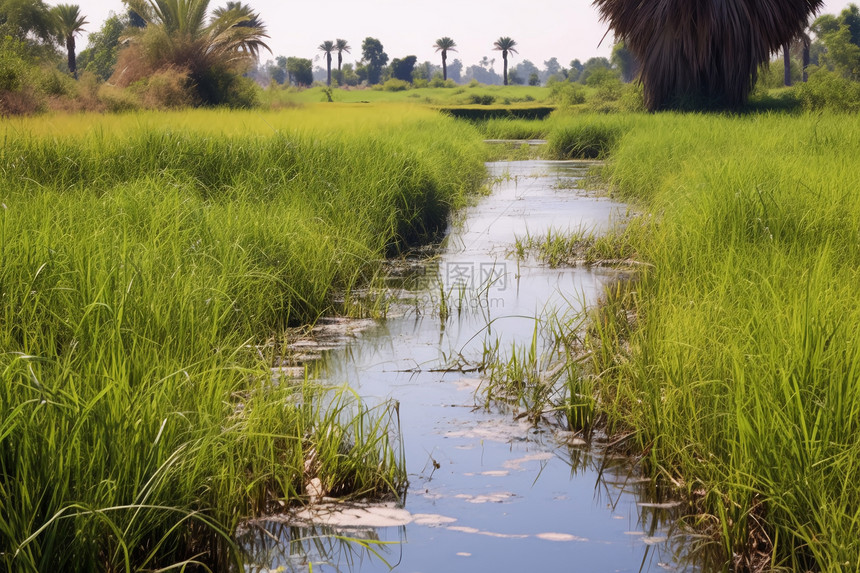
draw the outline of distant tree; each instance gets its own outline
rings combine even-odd
[[[578,78],[578,83],[586,84],[590,75],[597,70],[603,69],[608,70],[612,69],[610,61],[604,57],[592,57],[583,64],[581,72]]]
[[[509,69],[509,83],[518,84],[522,84],[527,83],[533,73],[539,75],[540,71],[537,66],[527,59],[524,59],[523,61]]]
[[[274,62],[268,61],[266,65],[266,72],[271,80],[280,85],[285,83],[288,77],[287,66],[287,58],[283,56],[278,56]]]
[[[362,44],[363,65],[366,71],[366,78],[369,84],[379,84],[382,69],[389,61],[388,55],[384,52],[382,43],[377,39],[370,37],[366,37]]]
[[[318,49],[325,54],[326,64],[326,82],[327,86],[331,86],[331,71],[332,53],[335,49],[335,44],[331,41],[325,41],[319,45]]]
[[[594,0],[594,4],[605,21],[641,64],[640,77],[643,85],[645,104],[649,111],[681,106],[721,106],[735,107],[744,103],[755,82],[759,68],[769,61],[770,55],[801,33],[807,21],[823,4],[823,0],[776,0],[765,2],[757,0],[665,0]]]
[[[54,21],[55,29],[60,43],[64,43],[67,51],[67,60],[69,71],[76,80],[77,78],[76,46],[75,36],[83,31],[83,27],[88,23],[85,16],[80,13],[80,8],[78,5],[66,4],[60,4],[53,7],[51,11]]]
[[[313,82],[313,62],[309,59],[294,57],[288,57],[286,60],[286,68],[290,82],[298,86],[310,86]]]
[[[517,43],[509,37],[501,37],[494,42],[493,50],[501,51],[504,63],[504,71],[503,75],[504,81],[503,80],[504,85],[508,85],[508,56],[510,52],[514,54],[518,53],[515,47]]]
[[[468,66],[464,72],[463,77],[464,81],[475,80],[483,84],[492,85],[501,85],[502,79],[495,71],[489,70],[482,66],[478,65]]]
[[[417,61],[417,56],[410,55],[402,59],[395,58],[391,64],[391,73],[394,78],[411,83],[413,70]]]
[[[548,60],[544,61],[544,69],[539,72],[540,84],[547,84],[550,80],[557,81],[563,81],[567,79],[567,70],[561,65],[556,57],[553,57]]]
[[[50,45],[54,39],[54,19],[47,5],[41,0],[0,0],[0,39],[7,36],[13,39],[26,42],[29,46],[44,45]]]
[[[611,56],[611,64],[619,71],[622,82],[629,83],[633,81],[638,73],[639,69],[639,65],[634,55],[627,48],[623,41],[619,41],[613,46]]]
[[[448,66],[448,74],[451,80],[458,83],[462,80],[461,76],[463,68],[462,62],[458,59],[454,59]]]
[[[854,79],[860,78],[860,39],[855,41],[855,31],[860,26],[860,12],[855,4],[850,4],[838,17],[831,15],[823,15],[815,20],[810,27],[817,37],[822,47],[818,55],[819,64],[838,72],[847,78]]]
[[[575,59],[570,62],[570,68],[568,74],[568,81],[575,82],[579,80],[579,77],[582,72],[584,67],[579,59]]]
[[[442,77],[441,68],[432,64],[429,60],[416,65],[412,74],[413,79],[420,79],[431,80],[437,73],[444,82],[444,78]]]
[[[536,86],[540,85],[540,78],[538,73],[534,72],[532,72],[529,77],[529,78],[528,82],[530,86]]]
[[[337,52],[338,56],[337,78],[339,84],[344,82],[343,81],[342,65],[343,59],[343,52],[350,53],[351,48],[346,40],[339,38],[335,40],[335,48]]]
[[[102,80],[107,80],[114,72],[120,47],[120,39],[129,24],[128,14],[118,15],[112,12],[105,21],[100,30],[89,34],[87,48],[79,53],[77,59],[77,65],[81,69],[92,73]]]
[[[447,55],[448,51],[452,51],[456,52],[456,44],[454,40],[447,36],[436,40],[434,46],[437,52],[441,52],[443,76],[443,80],[447,80],[448,76],[447,67]]]
[[[339,79],[341,83],[350,86],[354,86],[358,85],[361,81],[356,72],[352,63],[344,63],[341,71],[339,74],[340,78]]]

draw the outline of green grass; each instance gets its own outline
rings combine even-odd
[[[656,474],[670,477],[687,492],[699,516],[691,521],[714,534],[726,564],[757,566],[756,553],[773,555],[772,565],[797,570],[860,570],[860,341],[855,332],[860,316],[857,287],[860,282],[860,199],[854,167],[860,146],[854,115],[760,115],[741,117],[662,114],[635,119],[611,150],[608,177],[617,193],[643,208],[642,231],[629,237],[643,266],[635,281],[613,291],[592,322],[590,333],[594,372],[599,375],[598,391],[611,431],[633,433],[631,439]]]
[[[397,495],[406,481],[396,442],[395,404],[370,408],[350,393],[273,379],[269,368],[279,360],[274,340],[287,326],[313,321],[323,313],[351,312],[355,307],[336,302],[373,282],[385,253],[428,238],[444,227],[448,211],[483,184],[481,137],[472,128],[426,111],[367,108],[321,118],[314,109],[264,113],[194,112],[116,116],[52,116],[4,123],[0,167],[0,568],[11,571],[157,569],[190,559],[220,570],[239,557],[229,538],[241,518],[303,499],[308,478],[317,477],[332,496]]]
[[[452,88],[415,88],[399,91],[386,91],[380,85],[373,88],[331,88],[332,98],[336,103],[371,103],[392,102],[422,105],[465,105],[477,103],[474,98],[480,98],[489,103],[500,105],[532,105],[546,102],[550,92],[549,88],[528,86],[489,86],[481,84],[476,86],[463,85]],[[273,89],[264,90],[260,98],[263,105],[304,104],[326,102],[328,98],[322,86],[308,89]]]

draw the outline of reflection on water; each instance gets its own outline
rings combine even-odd
[[[588,571],[638,571],[689,570],[674,557],[685,540],[670,530],[676,507],[636,473],[629,460],[610,458],[588,449],[579,436],[552,425],[534,425],[505,409],[476,407],[475,395],[483,382],[476,368],[489,345],[525,344],[535,336],[535,322],[595,303],[603,285],[619,275],[611,269],[551,269],[534,261],[518,261],[508,256],[516,236],[580,229],[603,231],[624,214],[624,206],[574,189],[586,167],[572,162],[529,161],[488,164],[495,192],[459,214],[440,253],[426,261],[401,261],[393,270],[392,288],[397,298],[386,321],[361,325],[346,344],[323,353],[319,376],[336,384],[347,383],[369,401],[397,400],[410,484],[403,506],[328,504],[316,513],[301,510],[273,519],[255,521],[244,527],[238,540],[248,552],[248,571],[420,571],[548,570],[560,567]]]

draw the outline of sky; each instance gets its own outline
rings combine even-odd
[[[437,39],[447,35],[457,42],[457,53],[449,54],[449,62],[458,57],[466,67],[478,63],[484,56],[496,59],[495,70],[502,71],[501,53],[492,50],[493,42],[501,36],[509,36],[517,42],[518,54],[512,54],[508,63],[512,65],[527,59],[542,69],[543,62],[555,56],[564,68],[574,59],[584,61],[593,56],[609,57],[614,38],[589,0],[388,0],[326,0],[320,1],[242,0],[257,10],[266,24],[270,38],[267,42],[274,54],[262,51],[260,59],[265,60],[280,55],[314,59],[319,57],[318,46],[325,40],[346,39],[352,48],[351,54],[344,57],[345,62],[361,60],[361,42],[369,36],[379,39],[390,59],[414,55],[422,62],[428,60],[439,65],[441,59],[432,46]],[[122,0],[76,0],[89,21],[86,33],[98,30],[111,11],[124,12]],[[821,13],[839,13],[852,0],[827,0]],[[211,0],[210,9],[224,5],[224,0]],[[320,57],[314,65],[325,65]],[[48,5],[59,1],[47,0]]]

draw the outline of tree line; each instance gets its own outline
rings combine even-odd
[[[515,64],[509,61],[521,48],[513,38],[501,36],[489,48],[501,57],[501,75],[496,70],[497,59],[486,57],[472,67],[448,56],[457,53],[457,41],[445,35],[433,43],[439,60],[419,63],[414,55],[390,59],[379,39],[367,36],[361,44],[361,58],[353,64],[342,61],[353,49],[346,39],[325,40],[317,47],[325,67],[315,69],[310,58],[280,56],[259,65],[260,52],[268,51],[266,27],[257,11],[238,0],[210,11],[209,0],[124,0],[125,12],[111,15],[100,29],[89,35],[89,46],[78,55],[76,41],[88,23],[78,4],[46,5],[43,0],[0,0],[0,93],[9,108],[10,94],[25,88],[61,93],[65,82],[56,74],[63,71],[76,80],[81,69],[118,87],[132,87],[143,95],[153,92],[182,104],[242,104],[253,99],[250,76],[279,84],[310,85],[316,79],[330,85],[371,85],[394,80],[410,83],[421,81],[445,86],[460,82],[542,85],[554,81],[586,83],[596,75],[616,77],[626,82],[641,79],[649,109],[674,107],[690,101],[732,106],[743,104],[763,68],[780,49],[783,54],[785,84],[804,79],[810,70],[825,69],[848,80],[860,81],[860,11],[854,3],[838,15],[823,15],[809,22],[821,5],[821,0],[784,0],[763,5],[752,0],[735,0],[727,5],[714,0],[692,3],[681,0],[656,0],[645,7],[635,0],[596,0],[595,5],[617,36],[611,57],[572,61],[565,67],[552,57],[540,69],[526,58]],[[744,11],[743,30],[731,23],[735,17],[714,7],[718,5]],[[666,24],[654,25],[663,13],[674,15]]]

